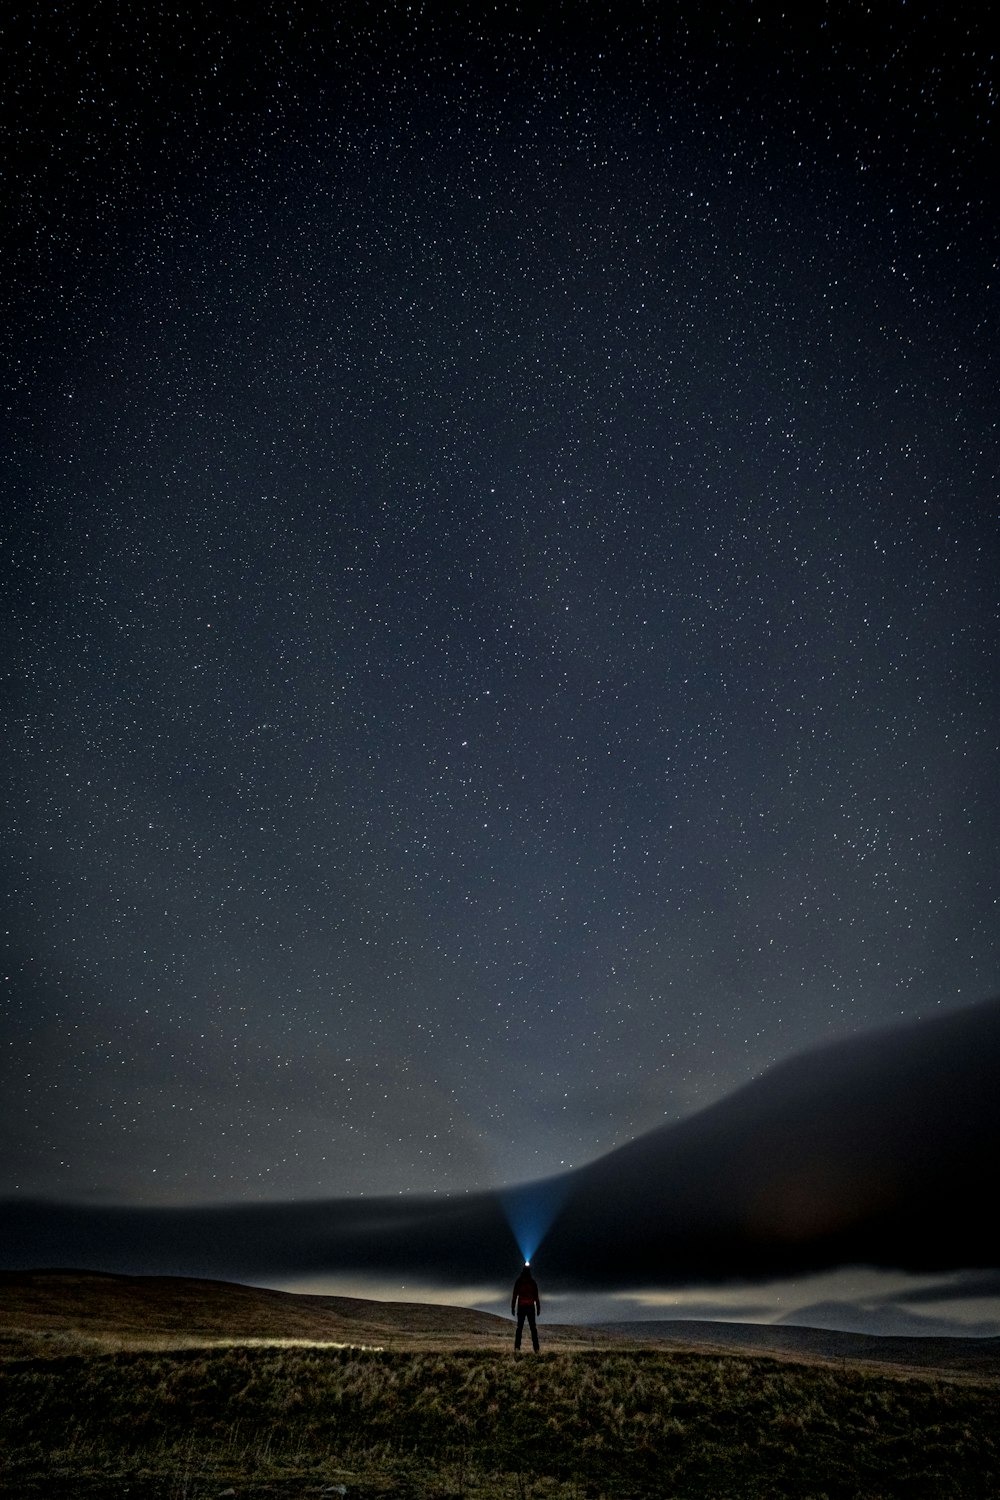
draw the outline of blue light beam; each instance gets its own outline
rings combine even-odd
[[[567,1174],[499,1190],[499,1197],[503,1210],[526,1263],[531,1261],[569,1193],[570,1179]]]

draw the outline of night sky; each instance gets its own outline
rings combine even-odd
[[[482,1191],[583,1165],[655,1128],[685,1120],[807,1049],[968,1007],[1000,993],[998,870],[996,77],[985,6],[827,4],[799,19],[756,4],[601,6],[529,8],[290,4],[259,8],[34,6],[2,23],[5,170],[0,321],[5,376],[2,427],[5,976],[0,1097],[0,1196],[141,1209]]]

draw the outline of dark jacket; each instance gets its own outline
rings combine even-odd
[[[537,1284],[527,1269],[520,1275],[513,1288],[511,1310],[512,1316],[518,1306],[534,1306],[536,1312],[540,1313],[540,1302]]]

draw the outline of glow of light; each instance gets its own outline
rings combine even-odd
[[[500,1190],[499,1196],[505,1215],[521,1251],[525,1265],[529,1265],[566,1198],[571,1183],[567,1174]]]

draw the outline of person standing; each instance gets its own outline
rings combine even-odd
[[[513,1288],[511,1314],[517,1316],[517,1326],[515,1338],[515,1352],[520,1351],[524,1321],[528,1320],[534,1352],[539,1352],[539,1341],[536,1323],[536,1313],[540,1314],[540,1299],[537,1285],[531,1272],[529,1264],[526,1263]]]

